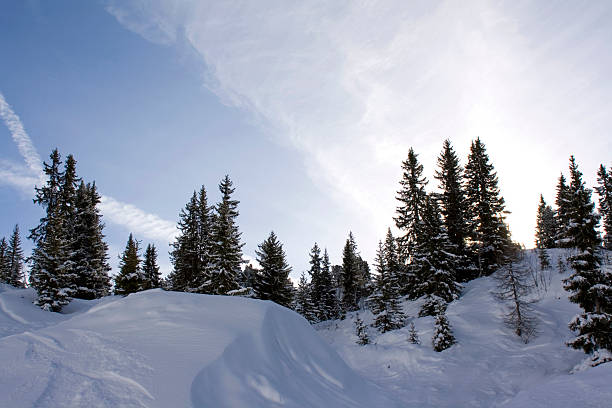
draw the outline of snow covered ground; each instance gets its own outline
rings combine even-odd
[[[420,302],[405,302],[404,307],[419,332],[421,345],[408,343],[408,328],[380,335],[370,328],[371,346],[356,345],[352,315],[343,321],[321,323],[314,329],[297,314],[272,303],[241,298],[198,295],[153,290],[124,297],[110,297],[95,301],[73,301],[62,314],[43,312],[32,304],[34,291],[0,286],[0,407],[371,407],[612,407],[612,362],[571,375],[570,370],[586,358],[582,352],[569,349],[563,342],[573,337],[566,324],[580,309],[568,301],[560,282],[564,275],[552,270],[547,290],[540,290],[535,308],[540,321],[538,336],[526,345],[501,321],[505,306],[494,298],[495,281],[487,277],[466,284],[461,298],[450,305],[447,314],[459,344],[438,354],[432,350],[433,317],[416,318]],[[552,251],[552,263],[556,267],[561,251]],[[373,318],[367,311],[359,315],[368,324]],[[525,262],[536,264],[532,253]]]

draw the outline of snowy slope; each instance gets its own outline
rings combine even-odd
[[[2,286],[0,292],[0,371],[0,407],[276,407],[392,407],[397,406],[376,387],[352,371],[300,316],[273,303],[240,298],[197,295],[153,290],[124,297],[110,297],[96,301],[76,301],[67,307],[65,314],[42,312],[30,303],[34,292]]]
[[[357,346],[352,315],[346,321],[319,324],[318,331],[356,371],[369,378],[383,388],[388,389],[408,406],[421,407],[488,407],[492,406],[529,407],[612,407],[612,363],[576,374],[569,374],[572,368],[585,359],[584,353],[565,347],[564,342],[573,337],[566,324],[581,310],[569,301],[560,281],[570,273],[560,274],[556,268],[550,272],[550,284],[545,291],[540,284],[539,302],[534,305],[539,321],[539,336],[526,345],[503,324],[504,306],[494,296],[496,282],[490,277],[475,280],[465,285],[461,298],[450,305],[447,314],[459,344],[438,354],[432,350],[433,317],[417,318],[420,301],[404,302],[404,308],[419,332],[421,346],[408,343],[408,327],[381,335],[372,328],[369,332],[373,345]],[[561,250],[551,250],[552,265],[557,265],[557,257],[568,255]],[[531,252],[525,260],[526,264],[536,265],[535,253]],[[366,312],[359,315],[367,324],[372,322],[372,314]]]

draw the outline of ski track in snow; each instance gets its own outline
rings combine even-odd
[[[24,324],[28,324],[29,322],[18,315],[14,313],[14,312],[7,308],[1,297],[0,299],[0,311],[4,312],[7,315],[11,318],[19,323]]]

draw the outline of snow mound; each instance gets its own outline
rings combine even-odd
[[[31,289],[15,289],[5,286],[0,289],[0,384],[0,407],[252,407],[397,407],[380,389],[358,375],[325,343],[302,317],[273,303],[234,297],[211,296],[150,290],[125,297],[110,297],[95,301],[76,301],[69,306],[64,314],[43,312],[31,303],[34,295]]]

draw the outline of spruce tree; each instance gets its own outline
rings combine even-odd
[[[505,222],[505,204],[498,187],[498,178],[493,166],[489,161],[484,144],[478,138],[472,142],[464,174],[466,189],[466,198],[468,206],[468,222],[472,251],[475,256],[475,263],[478,269],[478,276],[489,275],[502,264],[505,249],[510,241],[508,228]]]
[[[557,229],[555,237],[555,246],[562,248],[571,248],[571,240],[568,236],[568,232],[570,221],[569,207],[572,199],[569,187],[566,183],[566,180],[563,174],[561,174],[558,181],[556,198],[555,203],[557,208],[556,213],[556,223]]]
[[[210,239],[211,245],[212,283],[212,293],[219,294],[226,294],[231,291],[238,289],[238,279],[243,261],[242,256],[242,249],[243,245],[240,241],[241,234],[236,223],[236,219],[239,214],[237,207],[240,202],[231,198],[235,190],[229,176],[226,175],[219,185],[219,189],[223,195],[221,201],[216,207],[216,214],[213,222]]]
[[[612,174],[608,172],[603,164],[599,168],[597,174],[598,187],[595,187],[599,197],[599,209],[603,222],[603,229],[604,233],[603,242],[604,247],[608,250],[612,250]]]
[[[310,252],[310,268],[308,272],[310,276],[310,297],[315,309],[314,312],[318,318],[322,317],[324,307],[321,303],[325,289],[323,286],[321,264],[322,260],[321,255],[321,251],[316,241]]]
[[[174,269],[170,276],[173,291],[195,292],[201,281],[206,280],[204,265],[201,264],[200,241],[199,209],[200,205],[197,193],[194,191],[190,200],[180,212],[178,226],[179,234],[172,245],[173,249],[170,253],[170,257],[174,267]]]
[[[9,266],[8,258],[7,257],[8,245],[4,236],[0,241],[0,283],[8,283],[10,279]]]
[[[292,285],[288,277],[291,270],[286,261],[285,253],[282,246],[274,232],[271,232],[268,238],[261,243],[256,251],[257,260],[262,268],[256,278],[254,290],[256,298],[264,300],[271,300],[276,303],[286,307],[290,307],[292,300]]]
[[[127,295],[144,290],[146,283],[146,278],[141,267],[141,260],[139,252],[139,242],[133,238],[133,234],[130,234],[124,251],[120,259],[120,269],[119,273],[115,278],[115,295]]]
[[[409,328],[409,339],[408,339],[410,343],[418,345],[420,344],[420,340],[418,336],[418,332],[416,330],[415,326],[413,322],[411,322]]]
[[[41,205],[45,210],[45,215],[40,220],[39,225],[30,231],[29,239],[33,239],[34,247],[31,259],[31,265],[30,284],[36,289],[38,297],[35,303],[44,310],[59,312],[64,305],[68,304],[74,291],[70,281],[71,277],[66,269],[67,249],[66,221],[62,217],[62,188],[63,174],[60,169],[61,160],[58,150],[54,149],[50,156],[50,164],[43,163],[45,173],[47,180],[43,186],[35,188],[35,194],[34,203]]]
[[[310,323],[314,323],[318,321],[317,312],[314,303],[312,299],[312,285],[308,283],[308,282],[304,273],[302,273],[300,279],[297,290],[295,298],[295,305],[294,310],[301,315],[307,319]]]
[[[360,276],[361,270],[360,259],[357,252],[357,246],[353,236],[352,232],[349,232],[349,236],[344,247],[343,252],[342,277],[342,284],[343,294],[342,303],[344,311],[353,311],[359,309],[360,291]]]
[[[599,218],[594,209],[594,204],[591,199],[591,190],[586,188],[574,157],[570,156],[570,176],[569,195],[571,199],[568,206],[568,215],[569,221],[566,236],[566,242],[577,251],[569,260],[574,273],[564,281],[564,288],[571,292],[569,299],[583,308],[583,313],[575,317],[569,324],[570,329],[578,332],[577,338],[567,343],[573,348],[581,348],[587,353],[592,353],[602,349],[612,350],[612,334],[609,329],[612,325],[612,273],[601,268],[600,247],[600,239],[597,229]]]
[[[104,240],[102,217],[97,206],[100,202],[100,197],[95,184],[81,182],[76,192],[74,203],[74,219],[71,226],[72,234],[69,259],[72,267],[76,291],[74,297],[84,299],[94,299],[108,295],[110,291],[110,278],[108,274],[111,269],[108,263],[108,247]]]
[[[411,147],[407,158],[402,164],[403,173],[400,182],[401,189],[397,193],[396,199],[401,203],[396,209],[397,215],[394,219],[397,227],[401,231],[402,235],[398,237],[400,261],[404,264],[408,262],[412,252],[412,248],[415,246],[421,232],[420,224],[425,203],[426,193],[425,188],[427,181],[423,174],[423,166],[419,163],[417,155]]]
[[[161,276],[160,269],[157,263],[157,251],[155,245],[149,243],[145,251],[142,267],[143,272],[145,281],[144,288],[145,289],[159,288],[161,285]]]
[[[440,205],[440,210],[449,240],[454,247],[453,254],[457,257],[456,268],[456,277],[459,282],[466,282],[474,276],[474,266],[470,264],[466,244],[469,235],[467,215],[467,205],[464,188],[462,184],[463,169],[459,163],[459,159],[447,138],[443,145],[443,149],[437,160],[438,168],[434,177],[438,180],[440,193],[436,195]]]
[[[24,287],[24,277],[23,264],[24,260],[23,251],[21,245],[21,240],[18,225],[15,225],[13,232],[9,240],[8,246],[5,255],[7,263],[7,283],[16,287]]]
[[[319,314],[318,318],[321,321],[338,318],[339,304],[337,295],[337,291],[331,271],[331,266],[327,249],[325,249],[321,263],[321,275],[320,279],[321,289],[321,297],[317,307]]]
[[[357,344],[362,345],[366,345],[370,343],[370,340],[367,332],[367,328],[363,321],[360,319],[359,314],[356,314],[356,318],[354,323],[355,325],[355,331],[358,338],[357,343]]]
[[[547,249],[555,247],[555,237],[558,229],[556,223],[555,215],[553,210],[546,202],[541,194],[537,212],[536,227],[535,242],[540,262],[542,269],[546,269],[550,267],[550,259],[547,252]]]
[[[436,352],[440,352],[451,347],[456,342],[448,321],[445,314],[440,314],[436,316],[435,321],[434,333],[432,339],[432,343],[433,347]]]

